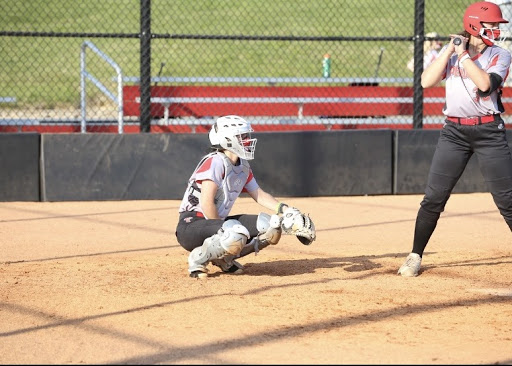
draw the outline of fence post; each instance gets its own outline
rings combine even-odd
[[[151,118],[150,112],[151,94],[150,88],[151,78],[151,7],[151,0],[140,0],[140,83],[140,132],[150,132]]]
[[[415,0],[415,20],[414,27],[415,31],[414,42],[414,79],[413,83],[414,87],[413,102],[413,129],[423,129],[423,89],[421,85],[421,75],[423,71],[423,62],[424,54],[423,56],[424,33],[424,18],[425,14],[424,10],[425,4],[424,0]]]

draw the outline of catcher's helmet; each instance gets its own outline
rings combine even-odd
[[[503,18],[500,7],[496,4],[486,1],[474,3],[468,6],[463,16],[464,29],[470,34],[477,37],[480,36],[485,44],[492,46],[495,40],[500,37],[500,30],[497,28],[484,28],[482,23],[508,23],[508,21]]]
[[[213,125],[209,133],[209,138],[213,147],[220,148],[230,151],[237,155],[240,158],[248,160],[254,159],[255,146],[257,141],[257,138],[251,138],[252,127],[246,120],[238,116],[232,115],[219,117]]]

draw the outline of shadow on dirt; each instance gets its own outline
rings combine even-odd
[[[246,270],[243,276],[292,276],[315,272],[320,269],[330,269],[335,268],[354,273],[372,271],[379,269],[385,269],[385,272],[395,273],[406,258],[408,253],[389,253],[387,254],[379,255],[344,257],[335,257],[289,260],[278,260],[261,263],[243,263]],[[454,262],[453,261],[435,265],[431,264],[426,265],[422,265],[420,274],[438,268],[460,267],[491,266],[506,264],[512,264],[512,259],[506,255],[493,257],[477,258]],[[391,259],[396,260],[396,266],[387,269],[380,261],[382,259]],[[225,275],[224,273],[212,271],[208,277],[215,277]],[[425,255],[434,255],[438,252],[426,252]]]
[[[243,263],[246,270],[244,275],[253,276],[292,276],[309,273],[313,273],[320,269],[340,268],[348,272],[362,272],[375,270],[384,267],[378,260],[384,258],[395,258],[403,256],[405,258],[406,254],[393,253],[379,256],[334,257],[290,260],[277,260],[264,263]],[[224,274],[220,273],[211,273],[209,277],[213,277]]]

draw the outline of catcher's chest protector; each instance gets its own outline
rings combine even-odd
[[[215,204],[220,217],[226,217],[229,213],[234,204],[234,203],[241,193],[243,188],[245,185],[249,176],[250,168],[249,164],[245,159],[240,159],[240,163],[238,166],[234,166],[229,159],[224,154],[220,154],[222,157],[225,171],[224,178],[222,185],[217,192],[215,199]]]

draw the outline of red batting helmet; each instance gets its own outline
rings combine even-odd
[[[464,25],[464,29],[470,34],[474,36],[479,36],[481,31],[482,26],[482,22],[491,23],[508,23],[508,21],[503,18],[501,10],[499,6],[491,2],[486,1],[482,1],[469,5],[465,11],[463,21]]]

